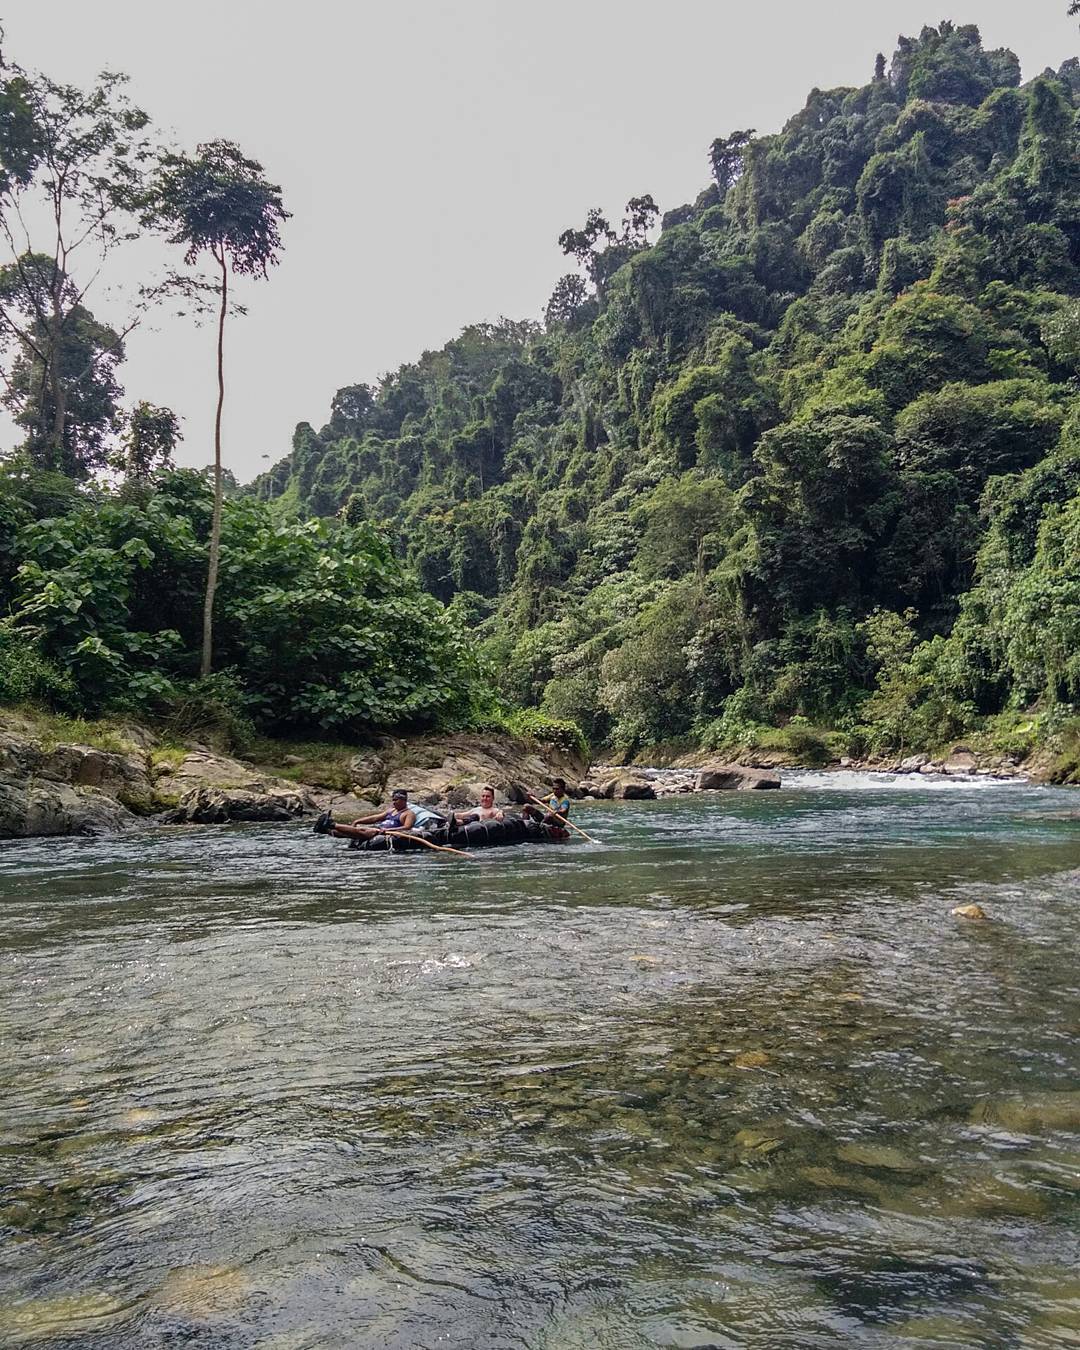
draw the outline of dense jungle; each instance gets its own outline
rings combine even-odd
[[[576,268],[557,283],[542,320],[482,323],[377,382],[339,389],[323,427],[297,426],[290,455],[245,489],[220,472],[221,559],[213,672],[199,664],[200,607],[214,510],[213,477],[170,468],[176,419],[149,403],[124,413],[116,373],[124,340],[93,317],[75,280],[37,252],[15,257],[0,274],[4,304],[25,323],[3,399],[27,434],[0,471],[0,699],[44,702],[67,712],[224,710],[267,728],[345,735],[389,727],[505,725],[516,709],[627,755],[672,746],[778,745],[808,763],[846,754],[898,754],[970,735],[1017,756],[1052,745],[1065,778],[1075,769],[1080,688],[1080,269],[1079,62],[1074,58],[1025,82],[1012,52],[985,49],[975,26],[944,22],[900,43],[862,88],[817,89],[777,135],[732,130],[707,148],[711,180],[694,202],[662,212],[648,193],[631,199],[617,225],[596,208],[557,241]],[[41,173],[48,98],[30,75],[7,65],[3,99],[6,196]],[[176,165],[117,186],[115,211],[163,225],[192,257],[206,242],[176,210]],[[96,114],[115,103],[102,144],[148,134],[110,85]],[[61,333],[44,298],[70,292]]]

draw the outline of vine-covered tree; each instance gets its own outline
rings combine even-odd
[[[181,437],[179,418],[171,409],[144,401],[137,403],[127,419],[122,438],[122,453],[117,464],[128,479],[143,483],[162,470],[171,469],[173,453]]]
[[[717,138],[712,142],[709,152],[709,160],[713,178],[720,193],[724,193],[735,183],[742,173],[745,153],[755,134],[752,128],[731,133],[728,137]]]

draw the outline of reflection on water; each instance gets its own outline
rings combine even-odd
[[[884,783],[856,775],[801,775],[784,791],[581,808],[600,843],[487,851],[472,860],[355,855],[296,826],[160,832],[101,841],[34,842],[1,848],[0,1344],[99,1347],[519,1346],[523,1347],[752,1346],[1054,1346],[1080,1344],[1080,1075],[1078,1071],[1080,842],[1075,794],[1013,785]],[[992,917],[985,925],[950,917],[953,906],[976,900]]]

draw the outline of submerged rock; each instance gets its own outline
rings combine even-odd
[[[973,903],[954,907],[950,912],[952,916],[960,917],[969,920],[980,921],[987,920],[988,916],[980,905]]]
[[[784,1143],[783,1138],[776,1134],[768,1131],[749,1128],[743,1128],[738,1131],[734,1138],[735,1148],[745,1155],[767,1156],[783,1147]]]
[[[128,1314],[128,1310],[120,1299],[101,1291],[87,1291],[82,1293],[48,1295],[44,1297],[6,1303],[0,1307],[0,1344],[13,1347],[54,1340],[102,1334]]]
[[[735,1068],[742,1069],[753,1069],[767,1066],[772,1062],[771,1057],[767,1052],[760,1050],[752,1050],[737,1054],[732,1061]]]
[[[852,1142],[840,1146],[837,1150],[837,1158],[843,1162],[864,1168],[879,1169],[902,1172],[913,1172],[922,1170],[921,1164],[914,1158],[891,1146],[865,1142]]]
[[[161,1308],[198,1321],[229,1313],[246,1301],[253,1289],[251,1282],[240,1270],[228,1267],[203,1265],[175,1268],[168,1273],[155,1300]]]
[[[1028,1095],[986,1100],[978,1103],[971,1112],[972,1123],[997,1126],[1016,1133],[1033,1133],[1052,1130],[1080,1130],[1080,1090],[1067,1091],[1050,1091]]]
[[[968,1188],[960,1192],[942,1206],[942,1213],[959,1217],[982,1217],[1007,1216],[1036,1218],[1046,1214],[1047,1200],[1038,1190],[996,1175],[979,1178]]]
[[[807,1166],[799,1169],[797,1174],[800,1178],[816,1188],[835,1190],[873,1197],[878,1197],[882,1192],[882,1184],[867,1177],[842,1173],[834,1169],[816,1166]]]

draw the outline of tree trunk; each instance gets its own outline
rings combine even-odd
[[[227,309],[227,294],[228,272],[224,249],[219,259],[221,270],[221,300],[218,328],[217,355],[218,397],[215,419],[214,500],[211,529],[209,566],[203,616],[203,640],[200,675],[204,677],[210,674],[212,660],[213,610],[218,574],[223,493],[221,454],[221,425],[224,400],[223,349],[224,328]]]
[[[50,440],[52,451],[52,467],[62,472],[75,472],[77,465],[67,465],[64,441],[66,414],[66,391],[64,387],[61,366],[61,356],[63,320],[58,296],[54,293],[51,313],[49,317],[50,350],[49,377],[54,404],[53,411],[53,424]]]

